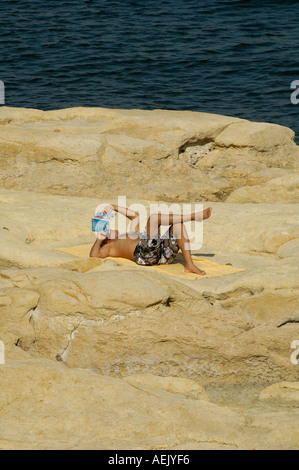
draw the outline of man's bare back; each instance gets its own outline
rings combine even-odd
[[[129,259],[134,261],[134,252],[137,245],[140,241],[140,237],[133,239],[127,233],[124,237],[121,236],[118,238],[107,243],[108,256],[113,257],[119,257]]]

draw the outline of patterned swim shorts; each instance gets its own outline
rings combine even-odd
[[[172,225],[164,235],[160,236],[160,231],[155,238],[150,238],[148,234],[146,228],[143,233],[140,241],[136,247],[134,253],[134,258],[137,264],[142,265],[147,265],[149,266],[161,264],[169,264],[173,262],[179,250],[177,240],[174,236],[172,230]]]

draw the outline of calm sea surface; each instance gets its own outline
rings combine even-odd
[[[291,104],[291,83],[299,78],[299,1],[177,0],[98,0],[0,0],[0,78],[5,84],[6,106],[38,108],[45,110],[79,106],[96,106],[114,108],[168,109],[201,111],[235,116],[252,120],[278,123],[293,128],[299,136],[299,106]]]

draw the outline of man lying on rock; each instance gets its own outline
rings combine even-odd
[[[117,230],[111,230],[108,236],[104,231],[98,232],[96,240],[90,252],[90,257],[104,258],[111,257],[119,257],[135,261],[139,265],[149,266],[163,264],[169,264],[174,261],[180,249],[181,250],[185,261],[185,272],[203,275],[207,273],[201,270],[193,263],[191,255],[190,243],[184,222],[193,221],[202,221],[211,217],[212,208],[186,215],[182,215],[172,214],[168,215],[158,214],[153,214],[148,218],[144,233],[139,233],[139,214],[132,210],[115,205],[109,205],[104,208],[104,213],[110,214],[114,211],[121,213],[131,220],[130,228],[130,232],[120,235]],[[160,235],[160,225],[171,225],[164,235]]]

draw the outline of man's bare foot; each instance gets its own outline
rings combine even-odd
[[[196,265],[192,264],[193,265],[186,265],[185,268],[185,272],[188,273],[193,273],[201,275],[206,275],[206,272],[202,270],[199,269]]]
[[[195,216],[195,220],[200,222],[207,219],[211,217],[212,212],[212,208],[210,207],[202,211],[196,213]]]

